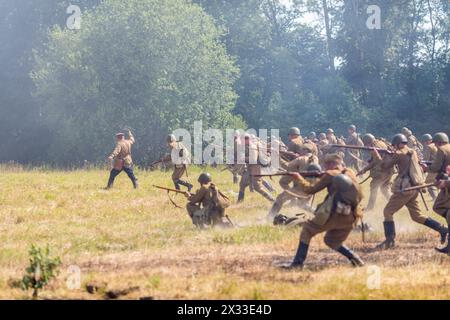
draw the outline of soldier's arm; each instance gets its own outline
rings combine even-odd
[[[136,143],[135,142],[135,139],[131,131],[128,131],[129,139],[128,139],[131,143],[132,144]]]
[[[118,143],[117,143],[115,148],[109,157],[109,159],[113,159],[119,155],[121,151],[121,145]]]
[[[398,158],[395,154],[393,155],[385,155],[380,164],[381,168],[387,170],[388,170],[394,167],[397,163]]]
[[[303,191],[308,194],[314,194],[319,192],[328,187],[332,182],[333,176],[330,176],[332,175],[326,173],[323,177],[322,177],[316,182],[312,182],[307,180],[300,175],[296,176],[296,179]]]
[[[190,195],[188,199],[189,203],[194,204],[200,203],[203,199],[207,191],[206,189],[202,187],[198,190],[194,194]]]

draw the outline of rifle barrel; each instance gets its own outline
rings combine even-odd
[[[155,187],[155,188],[171,192],[173,192],[182,194],[186,194],[188,192],[184,191],[178,190],[170,188],[163,187],[155,185],[152,186]]]
[[[378,148],[372,147],[356,146],[350,145],[345,145],[333,144],[329,146],[331,147],[349,149],[361,150],[372,151],[377,151],[380,153],[393,154],[393,152],[387,149]]]

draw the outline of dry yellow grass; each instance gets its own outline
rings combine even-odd
[[[54,254],[60,256],[63,262],[61,273],[41,294],[42,298],[85,299],[104,299],[106,291],[132,289],[120,298],[129,299],[148,297],[159,299],[450,299],[450,258],[435,253],[433,247],[437,245],[437,236],[427,229],[412,222],[404,209],[396,218],[398,229],[398,248],[386,253],[374,253],[369,250],[382,238],[382,202],[377,212],[368,214],[366,219],[376,230],[367,235],[367,243],[363,244],[359,233],[353,233],[348,242],[366,261],[368,266],[360,269],[352,269],[345,260],[324,246],[321,235],[313,240],[306,270],[289,272],[277,270],[276,263],[289,261],[296,249],[300,229],[277,228],[263,223],[260,219],[267,214],[270,204],[256,194],[249,194],[244,204],[233,206],[227,213],[242,227],[231,230],[208,230],[200,232],[193,227],[185,212],[172,206],[165,193],[152,188],[152,183],[171,187],[170,173],[158,172],[137,172],[142,187],[134,192],[126,175],[119,175],[114,190],[102,191],[108,172],[99,170],[65,172],[55,171],[9,169],[2,166],[0,173],[0,299],[23,299],[31,295],[11,286],[11,282],[21,278],[27,265],[27,252],[32,242],[41,246],[49,244]],[[210,169],[217,184],[224,192],[236,198],[237,187],[231,183],[230,173]],[[81,285],[79,289],[68,289],[68,267],[76,264],[81,270]],[[98,291],[93,294],[87,292],[86,285],[98,286]],[[200,170],[194,168],[189,179],[194,181]],[[184,197],[178,196],[176,202],[184,204]],[[377,270],[380,282],[377,288]]]

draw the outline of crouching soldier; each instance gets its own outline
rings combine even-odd
[[[360,204],[362,199],[362,191],[355,174],[351,169],[346,169],[343,164],[343,159],[340,155],[334,154],[328,154],[325,159],[325,173],[317,182],[312,182],[307,180],[297,173],[291,174],[305,193],[313,195],[326,188],[328,190],[328,194],[323,203],[319,205],[312,220],[306,222],[303,226],[300,237],[300,243],[293,262],[289,265],[283,267],[288,269],[295,268],[302,268],[306,259],[309,247],[310,240],[315,236],[321,233],[325,232],[325,236],[324,240],[327,245],[338,252],[347,257],[354,266],[363,266],[364,264],[362,260],[343,244],[356,224],[358,219],[362,217],[362,209]]]
[[[125,171],[132,182],[135,189],[139,188],[138,187],[138,183],[133,171],[133,163],[131,155],[131,147],[135,142],[134,136],[132,135],[131,131],[128,131],[129,139],[125,139],[125,135],[121,133],[116,134],[116,146],[113,152],[108,158],[108,160],[111,164],[112,168],[107,186],[105,189],[107,190],[112,188],[114,183],[115,178],[123,171]]]
[[[209,173],[203,173],[199,176],[198,181],[200,184],[200,188],[195,194],[185,193],[188,199],[187,210],[189,215],[193,222],[193,224],[200,228],[203,228],[207,226],[214,226],[231,227],[230,223],[224,221],[225,215],[225,210],[230,204],[230,200],[221,192],[218,189],[213,183]]]

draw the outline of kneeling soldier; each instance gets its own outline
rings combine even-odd
[[[107,159],[112,162],[112,168],[109,179],[106,189],[111,189],[113,186],[115,178],[123,171],[125,171],[132,182],[135,189],[139,188],[138,187],[138,183],[133,171],[133,163],[131,155],[131,147],[135,142],[134,136],[132,134],[130,130],[128,133],[130,139],[125,139],[125,135],[121,133],[116,134],[117,143],[115,148],[111,155]]]
[[[352,170],[344,167],[342,157],[336,154],[328,154],[325,160],[325,174],[316,182],[312,183],[301,176],[300,174],[294,173],[292,175],[304,192],[311,195],[319,192],[327,188],[328,194],[323,203],[319,205],[314,218],[303,225],[300,237],[300,243],[295,257],[292,263],[284,268],[302,268],[306,259],[309,247],[310,240],[318,234],[326,232],[324,240],[327,245],[338,252],[347,257],[354,266],[363,266],[364,264],[362,260],[343,244],[353,229],[358,219],[362,217],[362,209],[360,204],[362,199],[362,191],[355,174]]]
[[[185,193],[188,199],[187,210],[193,222],[197,227],[202,228],[209,225],[216,226],[231,226],[228,222],[224,222],[223,218],[225,217],[225,210],[230,204],[230,200],[222,193],[221,193],[213,183],[209,173],[203,173],[199,176],[198,181],[200,184],[200,189],[194,194]]]

